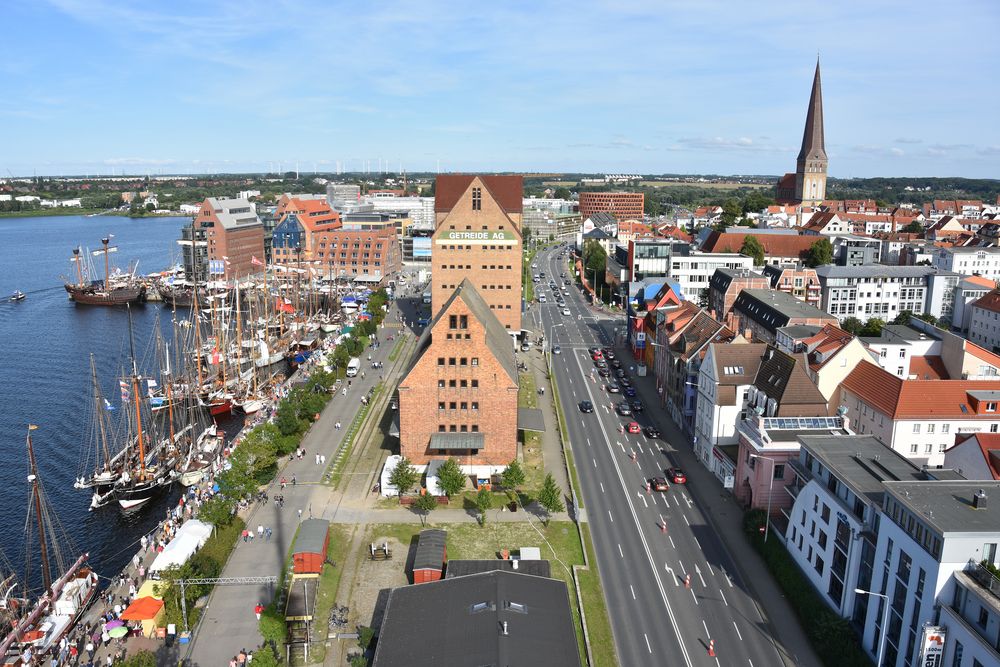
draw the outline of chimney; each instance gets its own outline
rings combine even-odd
[[[979,489],[973,496],[972,504],[974,509],[987,509],[987,496],[983,489]]]

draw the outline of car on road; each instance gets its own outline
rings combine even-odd
[[[616,359],[612,359],[610,363],[613,367],[618,368],[622,368],[622,363],[620,360]]]
[[[592,413],[594,408],[591,402],[587,400],[583,400],[578,404],[579,410],[583,413]]]
[[[610,393],[620,393],[620,388],[617,384],[613,382],[609,382],[606,386],[606,390]]]
[[[636,395],[636,391],[634,387],[630,386],[624,386],[623,391],[624,395],[630,398],[634,398]]]
[[[591,356],[592,360],[596,361],[599,360],[603,360],[603,353],[599,350],[601,349],[597,349],[593,351],[592,350]]]
[[[670,481],[675,484],[685,484],[687,480],[686,475],[682,469],[678,467],[671,467],[665,470],[665,473]]]
[[[632,410],[636,413],[643,412],[644,408],[643,404],[640,400],[636,399],[632,401]]]
[[[652,439],[658,438],[660,435],[660,431],[655,427],[650,425],[643,428],[643,432],[646,437]]]
[[[600,351],[600,347],[593,346],[588,348],[588,353],[592,356],[596,353]]]
[[[599,368],[598,370],[598,374],[602,377],[607,379],[610,375],[610,371],[605,366],[604,368]]]
[[[641,433],[641,429],[638,423],[634,421],[627,423],[626,429],[628,433],[633,434]]]
[[[604,369],[608,368],[608,365],[606,361],[602,359],[597,359],[593,361],[596,368],[600,368]]]
[[[552,353],[554,354],[561,354],[561,347],[557,345],[552,347]]]
[[[622,416],[631,416],[631,409],[627,401],[622,401],[616,405],[616,411]]]
[[[430,318],[421,318],[417,320],[417,325],[421,327],[427,326],[430,322]]]
[[[624,387],[629,387],[633,386],[631,381],[630,380],[627,376],[621,376],[618,380],[620,384]]]
[[[562,315],[565,316],[569,316],[571,313],[569,309],[567,307],[563,307],[562,311]]]
[[[665,478],[661,477],[656,477],[649,480],[650,487],[655,491],[660,492],[664,492],[669,490],[669,486],[668,482]]]
[[[626,371],[621,367],[620,362],[615,368],[615,375],[620,378],[622,378],[626,377]]]
[[[606,346],[602,348],[602,351],[607,358],[609,359],[613,359],[616,357],[612,348]]]

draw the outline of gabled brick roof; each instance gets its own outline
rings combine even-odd
[[[487,189],[505,212],[510,213],[521,213],[523,208],[523,177],[519,175],[477,175]],[[452,209],[477,176],[470,174],[448,174],[437,176],[435,182],[435,212],[447,212]]]
[[[739,252],[746,236],[754,236],[764,249],[765,256],[774,257],[796,257],[803,258],[813,244],[818,240],[814,237],[789,234],[754,234],[747,232],[724,232],[712,231],[706,239],[701,251],[708,252]]]
[[[973,302],[972,306],[993,312],[1000,312],[1000,290],[994,290]]]
[[[968,391],[1000,391],[1000,381],[954,380],[903,380],[872,363],[863,360],[845,379],[841,385],[881,412],[895,419],[936,418],[984,418],[977,414],[969,400]]]

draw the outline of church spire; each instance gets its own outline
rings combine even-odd
[[[801,149],[797,159],[801,162],[808,160],[828,160],[825,150],[820,65],[818,57],[816,66],[802,143]]]

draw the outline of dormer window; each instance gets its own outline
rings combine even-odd
[[[987,402],[986,405],[986,412],[996,412],[997,407],[997,403],[995,402]]]

